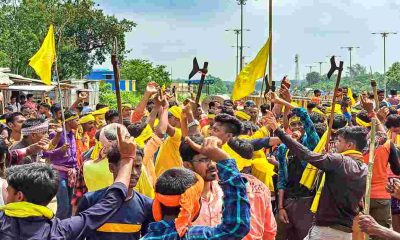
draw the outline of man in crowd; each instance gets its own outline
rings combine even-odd
[[[34,102],[34,98],[33,94],[28,94],[27,96],[27,100],[24,104],[24,106],[25,106],[31,109],[31,110],[35,110],[36,112],[37,106],[36,108],[36,103]]]
[[[71,217],[72,213],[72,208],[71,203],[73,191],[73,187],[75,183],[76,177],[77,160],[76,155],[76,140],[74,131],[79,127],[79,116],[74,111],[68,110],[64,112],[66,129],[60,134],[58,142],[53,145],[54,150],[47,151],[43,153],[43,157],[48,159],[52,165],[52,167],[58,171],[59,175],[59,186],[57,194],[57,211],[56,216],[61,219],[65,219]],[[56,133],[52,132],[48,138],[52,139],[56,137]]]
[[[10,140],[11,143],[17,142],[21,140],[22,138],[21,130],[22,126],[22,125],[26,120],[26,119],[21,112],[16,112],[7,116],[6,121],[7,126],[11,129]]]
[[[133,162],[132,171],[129,184],[127,197],[121,206],[113,216],[97,229],[88,232],[87,240],[121,240],[125,239],[129,240],[138,239],[147,233],[148,224],[153,221],[152,212],[152,200],[149,198],[135,191],[134,188],[138,182],[141,172],[142,167],[143,151],[139,149],[136,149],[136,157]],[[109,187],[107,187],[96,191],[85,194],[78,207],[78,214],[98,203],[106,194]],[[108,151],[107,156],[110,172],[113,174],[114,182],[121,167],[121,154],[116,143]],[[119,128],[124,128],[120,124]]]
[[[7,103],[9,104],[7,105],[12,107],[12,112],[20,112],[21,106],[21,104],[17,102],[17,98],[14,94],[12,97],[11,95],[10,102],[11,103]]]

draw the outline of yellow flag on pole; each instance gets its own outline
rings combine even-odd
[[[34,69],[36,73],[40,78],[46,85],[51,85],[52,67],[56,57],[55,45],[54,34],[54,30],[53,25],[50,25],[47,35],[44,40],[41,47],[38,51],[30,60],[29,65]]]
[[[251,94],[255,89],[256,84],[256,80],[264,77],[265,72],[266,68],[266,64],[268,60],[269,54],[269,49],[270,39],[268,39],[264,46],[258,53],[256,57],[247,65],[242,69],[240,73],[237,77],[235,81],[233,89],[232,96],[233,101],[241,99]]]

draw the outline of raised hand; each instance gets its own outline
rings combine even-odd
[[[121,125],[120,124],[117,128],[117,143],[119,151],[121,156],[121,160],[128,159],[134,159],[136,156],[136,144],[133,137],[132,137],[128,135],[123,135],[122,132],[122,127],[125,127]]]
[[[360,101],[363,108],[369,113],[375,112],[374,111],[374,100],[369,99],[367,96],[363,95],[362,97],[361,95]]]
[[[266,123],[267,127],[268,127],[274,131],[279,128],[279,125],[273,113],[269,111],[267,111],[267,114],[265,118]]]
[[[359,224],[361,231],[366,233],[370,235],[376,235],[380,233],[383,227],[379,224],[376,221],[372,216],[368,215],[360,215],[359,222]]]
[[[266,95],[266,99],[270,101],[272,103],[279,103],[280,98],[278,96],[275,92],[268,92]]]
[[[146,87],[146,93],[151,96],[156,93],[157,93],[159,87],[158,84],[152,81],[153,82],[148,83]]]
[[[383,107],[379,109],[377,113],[377,116],[380,121],[383,122],[385,121],[387,116],[389,115],[390,111],[388,107]]]
[[[229,159],[229,155],[219,147],[222,145],[222,141],[219,138],[215,137],[211,137],[205,138],[202,145],[197,144],[194,142],[188,137],[186,137],[185,140],[191,147],[194,150],[199,153],[204,155],[210,159],[217,162],[220,161],[224,160]]]
[[[287,85],[283,85],[282,83],[279,93],[280,92],[282,99],[289,103],[292,101],[292,97],[289,90],[286,86]]]

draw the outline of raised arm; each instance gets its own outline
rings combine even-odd
[[[164,136],[167,130],[168,124],[168,110],[169,104],[167,99],[165,98],[159,103],[161,104],[159,110],[158,114],[159,118],[159,122],[155,130],[155,134],[160,138],[164,138]]]
[[[151,82],[147,84],[146,90],[141,100],[135,109],[132,114],[131,121],[133,123],[139,121],[143,116],[146,109],[147,104],[149,100],[158,90],[158,86],[155,82]]]
[[[126,136],[122,136],[121,131],[121,126],[117,130],[118,147],[120,151],[121,157],[120,167],[116,178],[113,185],[108,189],[106,195],[95,205],[73,217],[68,219],[62,220],[58,226],[58,231],[62,231],[64,235],[68,239],[78,239],[82,238],[87,230],[95,230],[101,226],[117,211],[124,201],[126,197],[131,175],[134,158],[136,157],[136,145],[132,137]]]

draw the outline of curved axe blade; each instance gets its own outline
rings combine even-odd
[[[339,69],[336,64],[334,56],[333,55],[330,59],[331,67],[327,75],[328,79],[330,79],[330,78],[335,71]]]
[[[196,73],[200,71],[199,65],[198,64],[196,56],[193,60],[193,68],[190,74],[189,75],[189,79],[191,79]]]

